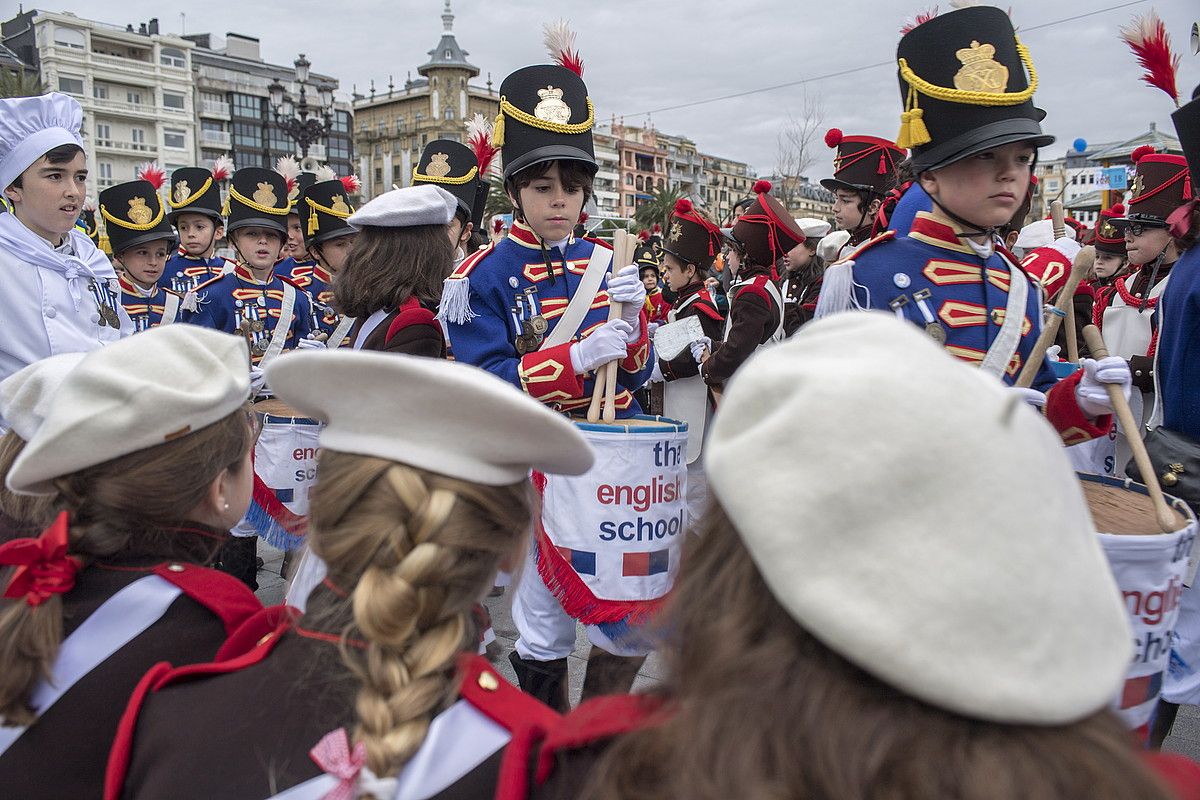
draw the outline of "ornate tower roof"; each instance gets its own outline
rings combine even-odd
[[[418,73],[424,76],[432,69],[445,68],[454,68],[470,70],[471,78],[480,75],[480,69],[466,60],[468,53],[459,46],[453,32],[453,24],[454,16],[452,12],[450,0],[446,0],[442,17],[444,32],[436,48],[428,52],[431,60],[417,68]]]

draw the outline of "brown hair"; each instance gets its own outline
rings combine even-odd
[[[1073,724],[1054,727],[1001,724],[960,716],[909,697],[854,666],[799,626],[773,597],[720,505],[713,503],[701,536],[691,538],[672,602],[670,645],[666,650],[670,675],[662,691],[674,712],[667,722],[617,739],[594,766],[585,792],[572,794],[588,798],[816,798],[910,800],[937,797],[984,800],[1019,797],[1030,800],[1167,800],[1171,796],[1144,767],[1128,733],[1111,714],[1103,710]]]
[[[1200,207],[1194,207],[1190,214],[1188,231],[1181,237],[1174,237],[1177,249],[1181,256],[1187,250],[1195,245],[1200,236]]]
[[[545,176],[554,164],[558,164],[560,180],[563,186],[568,189],[582,189],[584,193],[583,206],[591,199],[594,193],[595,166],[576,160],[549,160],[536,163],[522,169],[504,181],[505,192],[519,200],[519,191],[528,186],[534,181]],[[523,219],[520,209],[514,208],[514,214],[518,219]]]
[[[210,561],[221,544],[220,540],[180,536],[174,529],[189,524],[188,514],[203,501],[211,484],[224,470],[239,472],[252,439],[246,409],[240,409],[222,420],[181,438],[125,455],[54,480],[59,506],[70,513],[69,552],[85,564],[101,559],[171,556],[201,563]],[[29,698],[39,678],[48,678],[63,638],[63,595],[54,595],[40,605],[31,607],[22,599],[0,600],[0,718],[10,725],[29,724],[34,718]],[[12,576],[10,568],[0,573],[4,586]]]
[[[335,306],[340,313],[362,319],[381,309],[397,307],[413,296],[430,305],[436,305],[440,300],[442,284],[451,272],[454,256],[445,225],[425,225],[397,229],[377,226],[365,226],[358,235],[342,269],[334,278]]]
[[[5,525],[8,530],[0,530],[0,542],[23,536],[35,536],[51,524],[54,518],[56,497],[52,495],[26,495],[13,492],[7,488],[6,478],[16,459],[28,443],[11,428],[0,440],[0,524]]]
[[[78,145],[71,143],[67,143],[55,147],[43,154],[48,163],[56,165],[66,163],[72,161],[79,154],[84,152],[83,148]],[[12,182],[10,186],[20,189],[23,188],[23,178],[20,174]]]
[[[478,485],[378,458],[322,450],[319,462],[320,480],[314,490],[310,509],[311,547],[327,564],[329,580],[349,593],[345,600],[333,601],[329,592],[314,593],[322,603],[305,615],[326,629],[341,627],[343,638],[364,637],[368,643],[365,651],[342,646],[343,660],[362,684],[356,705],[360,722],[353,739],[365,742],[369,766],[377,775],[394,775],[421,746],[433,717],[455,700],[458,686],[455,662],[461,653],[474,650],[478,636],[471,610],[491,585],[502,557],[518,552],[530,529],[532,496],[528,480],[506,486]]]

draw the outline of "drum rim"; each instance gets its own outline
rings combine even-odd
[[[1080,471],[1076,471],[1076,475],[1079,480],[1126,489],[1145,496],[1150,495],[1147,485],[1134,481],[1129,477],[1124,478]],[[1197,516],[1183,500],[1163,490],[1164,497],[1172,508],[1180,513],[1185,519],[1185,527],[1196,524]]]
[[[263,424],[288,424],[311,425],[321,425],[320,421],[316,419],[296,416],[285,416],[263,412],[255,412],[260,418]]]
[[[620,429],[624,432],[634,434],[660,434],[666,432],[686,432],[689,424],[685,421],[658,415],[651,415],[639,414],[610,423],[592,423],[585,420],[573,420],[574,424],[583,431],[608,432]],[[629,420],[646,420],[660,423],[660,427],[632,426],[626,424]]]

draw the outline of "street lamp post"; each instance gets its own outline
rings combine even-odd
[[[296,82],[299,88],[298,102],[294,102],[278,79],[269,86],[270,100],[275,122],[300,148],[302,158],[306,157],[310,146],[328,135],[331,129],[333,106],[333,91],[326,85],[317,86],[318,105],[310,105],[307,95],[310,63],[303,53],[294,61]]]

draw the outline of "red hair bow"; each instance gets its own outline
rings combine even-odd
[[[36,538],[15,539],[0,545],[0,565],[17,567],[4,592],[3,597],[12,599],[23,598],[31,606],[36,607],[54,595],[67,592],[74,586],[76,573],[82,564],[78,559],[67,554],[68,542],[68,515],[65,511],[60,513],[52,525]]]

